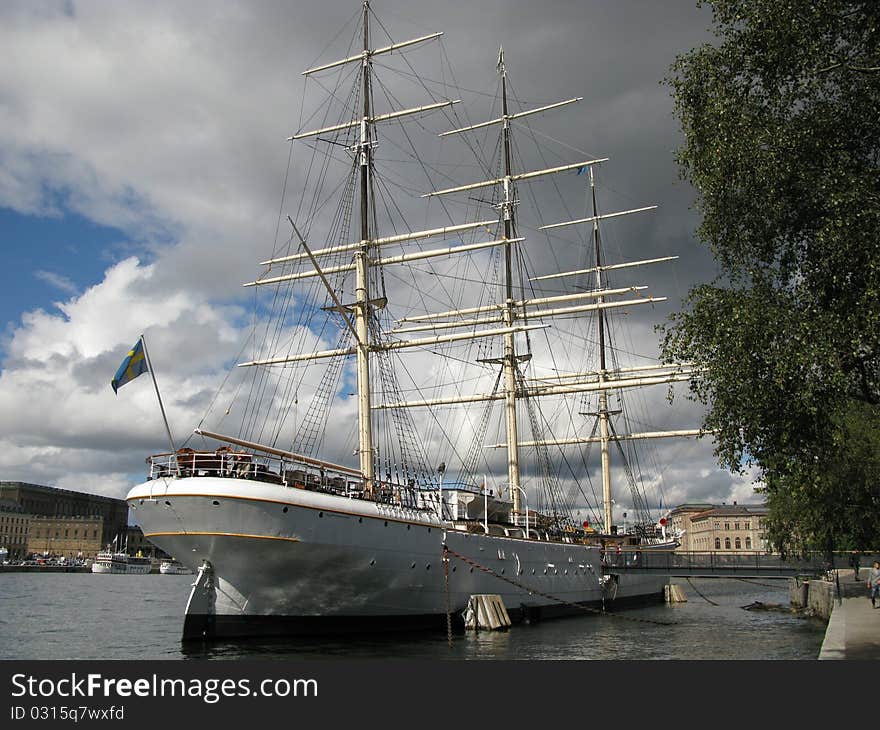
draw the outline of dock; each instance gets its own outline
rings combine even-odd
[[[877,601],[877,608],[872,608],[864,580],[867,575],[867,570],[862,569],[862,579],[858,582],[853,580],[851,571],[839,571],[841,596],[834,601],[825,636],[818,659],[823,660],[880,660],[880,601]]]
[[[49,573],[86,573],[90,572],[90,567],[83,565],[22,565],[0,565],[0,573],[15,573],[22,572],[48,574]]]

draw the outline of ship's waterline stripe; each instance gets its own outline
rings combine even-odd
[[[301,541],[297,538],[274,536],[236,533],[222,532],[194,532],[177,531],[173,532],[166,532],[144,533],[145,537],[178,536],[214,536],[231,537],[255,539],[272,540],[294,542],[294,543]]]
[[[144,496],[128,497],[125,501],[157,501],[174,498],[208,498],[237,500],[275,504],[292,507],[299,509],[305,509],[350,517],[359,517],[369,519],[380,520],[431,528],[444,529],[436,523],[408,520],[381,514],[370,514],[358,512],[351,512],[319,506],[307,505],[269,498],[233,495],[196,493],[181,493],[177,494],[163,494],[159,496]]]

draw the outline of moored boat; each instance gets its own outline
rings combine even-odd
[[[102,574],[147,574],[151,572],[152,563],[150,558],[141,556],[132,556],[122,551],[107,550],[98,553],[91,565],[91,572]]]
[[[178,561],[173,559],[169,559],[161,561],[159,568],[160,574],[169,575],[188,575],[194,573],[191,569]]]

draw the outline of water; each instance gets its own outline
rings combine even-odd
[[[777,660],[816,659],[825,633],[825,623],[789,612],[769,610],[747,611],[741,607],[757,601],[788,607],[787,582],[774,580],[676,579],[688,595],[686,603],[630,609],[611,615],[588,615],[512,627],[509,631],[455,633],[451,650],[445,633],[411,636],[390,635],[343,639],[321,638],[243,641],[204,646],[182,645],[179,639],[183,612],[193,576],[0,573],[0,659],[303,659],[366,658],[580,660],[586,659]]]

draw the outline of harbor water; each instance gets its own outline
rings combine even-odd
[[[450,646],[446,633],[333,638],[306,638],[229,642],[214,645],[184,644],[179,641],[183,613],[193,576],[0,573],[0,660],[49,659],[73,660],[120,659],[259,659],[324,660],[368,658],[499,660],[719,660],[816,660],[824,637],[826,623],[788,610],[788,586],[786,580],[716,579],[674,579],[688,597],[686,603],[660,604],[602,615],[594,614],[516,626],[502,632],[455,632]]]

